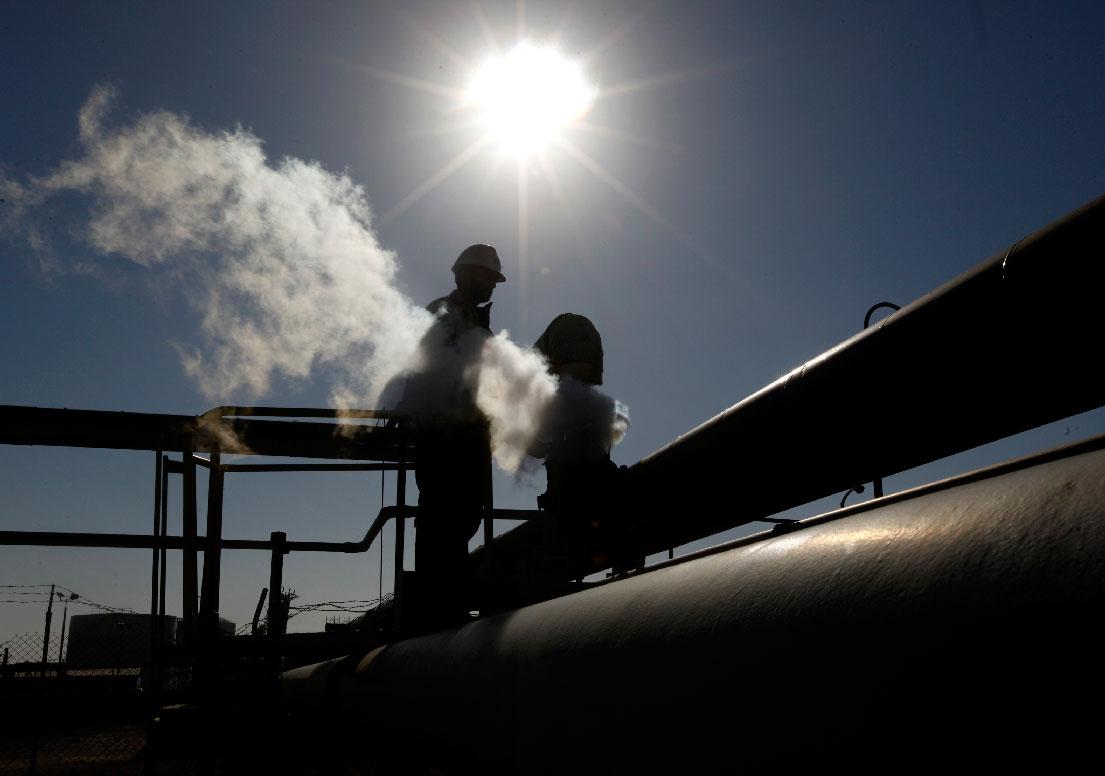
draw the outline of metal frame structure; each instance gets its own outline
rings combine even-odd
[[[194,667],[193,685],[202,701],[215,702],[220,649],[216,641],[220,603],[222,551],[262,551],[270,553],[267,636],[261,654],[268,667],[263,673],[274,681],[282,666],[285,619],[282,596],[284,556],[293,552],[364,553],[372,547],[389,521],[396,520],[393,588],[395,600],[391,637],[404,632],[402,595],[407,520],[417,516],[417,507],[407,503],[407,472],[413,464],[413,442],[403,428],[403,419],[382,411],[262,407],[217,407],[197,417],[8,406],[0,406],[0,443],[154,451],[154,487],[152,531],[148,534],[0,530],[0,546],[96,547],[151,550],[150,605],[151,629],[151,712],[158,708],[162,674],[168,659]],[[348,542],[289,540],[285,531],[273,531],[267,539],[236,539],[223,537],[223,506],[226,475],[234,473],[342,472],[389,472],[397,472],[394,505],[382,507],[361,540]],[[182,609],[180,642],[170,653],[164,640],[166,618],[167,552],[182,552]],[[168,534],[169,475],[180,475],[182,490],[182,535]],[[221,457],[224,453],[340,459],[344,462],[224,463]],[[197,466],[208,470],[206,534],[198,533]],[[487,509],[484,518],[484,539],[492,537],[494,519],[526,520],[532,511]],[[388,424],[371,426],[347,422],[302,422],[302,418],[345,420],[386,420]],[[204,560],[201,574],[198,563],[201,551]]]

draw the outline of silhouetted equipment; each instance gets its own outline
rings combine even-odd
[[[307,758],[329,757],[347,740],[356,760],[433,767],[443,773],[641,773],[840,766],[851,770],[1091,770],[1099,763],[1100,698],[1105,687],[1096,632],[1105,597],[1105,436],[794,523],[780,522],[778,511],[1105,404],[1105,381],[1095,363],[1102,329],[1097,305],[1105,273],[1105,198],[1100,198],[818,357],[631,467],[618,552],[649,554],[758,519],[777,523],[771,531],[589,586],[573,580],[601,569],[586,561],[563,571],[567,594],[434,634],[410,638],[395,629],[272,636],[263,647],[257,640],[217,639],[220,660],[267,654],[271,668],[324,661],[286,672],[281,683],[295,724],[319,727]],[[187,451],[180,461],[166,460],[162,475],[217,464],[221,471],[278,471],[279,464],[234,465],[198,459],[192,449],[384,462],[331,465],[406,470],[415,451],[404,429],[257,418],[310,416],[313,410],[222,408],[199,418],[0,407],[0,442]],[[285,551],[364,551],[386,518],[383,512],[362,543],[225,540],[220,536],[68,534],[0,531],[0,543],[183,548],[186,562],[198,552],[256,548],[270,551],[276,592]],[[514,530],[480,551],[481,571],[511,569]],[[882,435],[874,445],[849,433],[856,417],[879,417]],[[399,496],[391,516],[402,522],[415,512]]]
[[[1101,346],[1100,300],[1105,278],[1105,198],[1099,198],[1057,222],[1021,240],[994,257],[793,371],[631,467],[630,476],[641,553],[651,554],[854,486],[1102,405],[1105,401],[1105,375],[1094,363]],[[852,432],[858,417],[878,417],[881,437],[876,445]],[[739,500],[723,484],[742,483]]]
[[[713,769],[845,765],[851,770],[881,770],[906,756],[908,767],[1079,769],[1095,761],[1103,680],[1094,636],[1105,589],[1105,438],[1068,449],[858,505],[613,581],[454,629],[288,672],[283,680],[290,706],[336,733],[373,731],[374,754],[450,773],[665,773]],[[849,487],[1105,404],[1105,381],[1092,363],[1102,331],[1096,305],[1105,272],[1105,200],[1100,198],[780,379],[632,467],[628,516],[636,550],[651,553],[779,512]],[[886,436],[879,445],[856,444],[847,430],[856,416],[879,416]]]
[[[284,673],[287,700],[327,732],[327,743],[349,741],[383,761],[394,759],[446,773],[609,774],[752,771],[847,764],[849,772],[881,771],[905,758],[904,770],[1044,771],[1082,770],[1097,761],[1102,679],[1097,623],[1105,598],[1105,440],[917,489],[806,521],[795,531],[751,537],[628,578],[445,631]]]

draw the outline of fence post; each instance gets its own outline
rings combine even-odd
[[[32,747],[29,768],[29,774],[37,774],[37,764],[42,714],[43,701],[46,690],[46,674],[48,662],[48,653],[52,614],[52,606],[55,590],[55,585],[51,585],[50,597],[45,618],[45,627],[43,639],[42,660],[40,675],[40,690],[38,699],[39,707],[33,710],[34,718],[34,727],[32,739]]]
[[[255,610],[251,624],[251,635],[256,636],[258,632],[259,621],[261,613],[265,603],[268,590],[268,588],[262,588]]]
[[[45,625],[43,638],[42,657],[41,677],[45,679],[48,663],[48,652],[52,618],[52,607],[55,591],[55,585],[52,584],[50,594],[47,611],[45,617]]]
[[[279,676],[282,665],[281,640],[285,627],[287,613],[282,593],[283,577],[283,558],[286,551],[286,533],[273,531],[270,535],[272,549],[268,601],[268,629],[267,638],[268,668],[264,687],[269,699],[267,714],[268,737],[273,745],[266,748],[266,756],[269,760],[269,769],[273,772],[284,772],[284,765],[281,758],[285,748],[281,741],[283,731],[279,684]]]
[[[282,585],[283,557],[286,551],[286,532],[272,532],[270,536],[272,547],[270,566],[268,617],[268,629],[274,653],[279,642],[279,638],[283,633],[286,615],[283,605]]]

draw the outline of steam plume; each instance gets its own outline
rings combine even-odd
[[[518,471],[532,448],[536,435],[557,391],[557,380],[547,372],[545,361],[538,352],[521,348],[509,339],[507,333],[503,332],[487,341],[484,346],[479,366],[476,400],[478,406],[491,421],[491,441],[496,460],[500,467],[508,471]]]
[[[201,292],[194,295],[202,316],[203,349],[180,354],[185,368],[208,397],[261,396],[268,391],[274,375],[305,378],[317,364],[335,364],[347,369],[351,392],[372,395],[389,375],[391,365],[404,363],[429,323],[429,315],[413,305],[394,287],[396,256],[380,246],[370,227],[370,214],[364,191],[346,176],[329,173],[316,164],[289,157],[270,167],[257,137],[240,127],[233,132],[207,133],[176,114],[162,111],[145,115],[132,126],[109,131],[103,122],[114,96],[112,90],[98,86],[80,111],[79,126],[84,155],[34,183],[38,192],[78,191],[92,196],[93,212],[86,234],[99,252],[118,254],[145,266],[166,265],[201,285]]]
[[[373,406],[388,380],[414,363],[420,341],[432,322],[431,316],[396,288],[396,254],[381,247],[371,227],[372,216],[364,190],[346,175],[328,172],[316,163],[287,157],[272,165],[265,157],[260,140],[246,129],[208,133],[175,113],[161,111],[143,115],[131,126],[108,127],[105,120],[115,96],[112,88],[96,87],[78,115],[82,155],[61,164],[54,172],[23,184],[0,179],[5,194],[13,200],[12,218],[21,218],[58,192],[77,192],[92,198],[92,212],[85,235],[98,253],[115,254],[199,286],[199,293],[191,293],[201,316],[201,349],[179,351],[183,366],[207,397],[225,404],[237,396],[253,400],[269,392],[273,377],[304,378],[321,365],[333,368],[340,377],[331,399],[339,406]],[[540,356],[513,344],[504,333],[485,342],[477,368],[467,374],[481,409],[490,419],[496,459],[502,468],[514,472],[523,461],[540,420],[557,389]],[[28,224],[21,228],[29,240],[39,234]]]

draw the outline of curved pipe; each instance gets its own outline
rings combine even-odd
[[[867,329],[870,325],[871,316],[879,309],[889,309],[895,311],[901,310],[901,306],[891,302],[883,301],[871,306],[865,314],[863,328]]]
[[[893,311],[901,310],[901,306],[891,302],[883,301],[871,306],[865,315],[863,329],[869,328],[872,315],[880,309],[889,309]],[[872,482],[873,498],[879,498],[883,496],[883,483],[881,477],[875,477]],[[862,493],[863,487],[861,485],[852,489],[857,493]],[[842,509],[848,494],[846,493],[841,502]]]
[[[403,641],[375,651],[287,672],[281,686],[298,724],[321,724],[328,746],[345,739],[362,759],[433,768],[443,773],[665,773],[779,769],[846,764],[849,771],[955,768],[1064,770],[1095,763],[1103,679],[1096,629],[1105,594],[1105,451],[1097,449],[836,517],[834,512],[805,527],[440,633]]]

